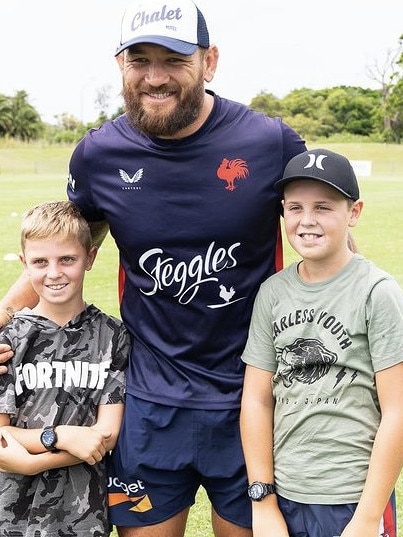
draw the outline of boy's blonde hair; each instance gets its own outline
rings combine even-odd
[[[81,214],[77,206],[70,201],[54,201],[52,202],[44,202],[30,209],[24,214],[21,227],[21,247],[24,252],[27,239],[28,240],[48,239],[59,235],[62,239],[76,238],[88,253],[92,246],[92,239],[90,229],[87,222]]]

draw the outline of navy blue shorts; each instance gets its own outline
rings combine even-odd
[[[288,500],[278,495],[278,504],[287,524],[289,533],[289,537],[339,537],[346,526],[351,519],[355,511],[357,504],[326,505],[304,504]],[[379,537],[397,537],[397,531],[395,494],[393,494],[389,501],[379,526]]]
[[[109,460],[108,492],[110,522],[116,526],[139,527],[160,523],[172,517],[184,509],[194,504],[196,492],[200,486],[204,487],[215,510],[223,519],[242,527],[251,528],[251,507],[247,492],[247,479],[239,432],[239,410],[227,410],[223,411],[175,408],[149,402],[127,395],[124,419],[116,447]]]

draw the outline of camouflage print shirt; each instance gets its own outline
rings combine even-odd
[[[8,363],[8,373],[0,376],[0,413],[9,413],[12,425],[24,428],[40,428],[44,426],[60,424],[90,426],[96,422],[98,405],[120,403],[124,401],[125,374],[130,345],[128,334],[120,320],[110,317],[91,304],[84,311],[62,327],[43,317],[37,315],[27,308],[16,314],[14,319],[1,332],[0,341],[10,343],[15,353],[14,358]],[[0,472],[0,537],[103,537],[109,535],[110,531],[107,518],[105,460],[93,466],[83,463],[78,465],[51,470],[32,476]]]

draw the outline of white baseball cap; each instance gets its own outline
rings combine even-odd
[[[117,55],[130,46],[141,43],[151,43],[163,46],[178,53],[185,55],[192,55],[198,47],[209,48],[209,34],[204,16],[192,0],[137,0],[128,6],[122,18],[120,43],[114,55]]]

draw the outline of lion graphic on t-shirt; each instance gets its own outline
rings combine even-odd
[[[314,339],[297,338],[291,345],[287,345],[282,349],[278,349],[277,353],[278,361],[286,367],[280,366],[278,374],[282,381],[285,387],[290,387],[294,380],[306,384],[313,384],[327,374],[331,365],[337,361],[337,355],[325,348],[321,341]]]

